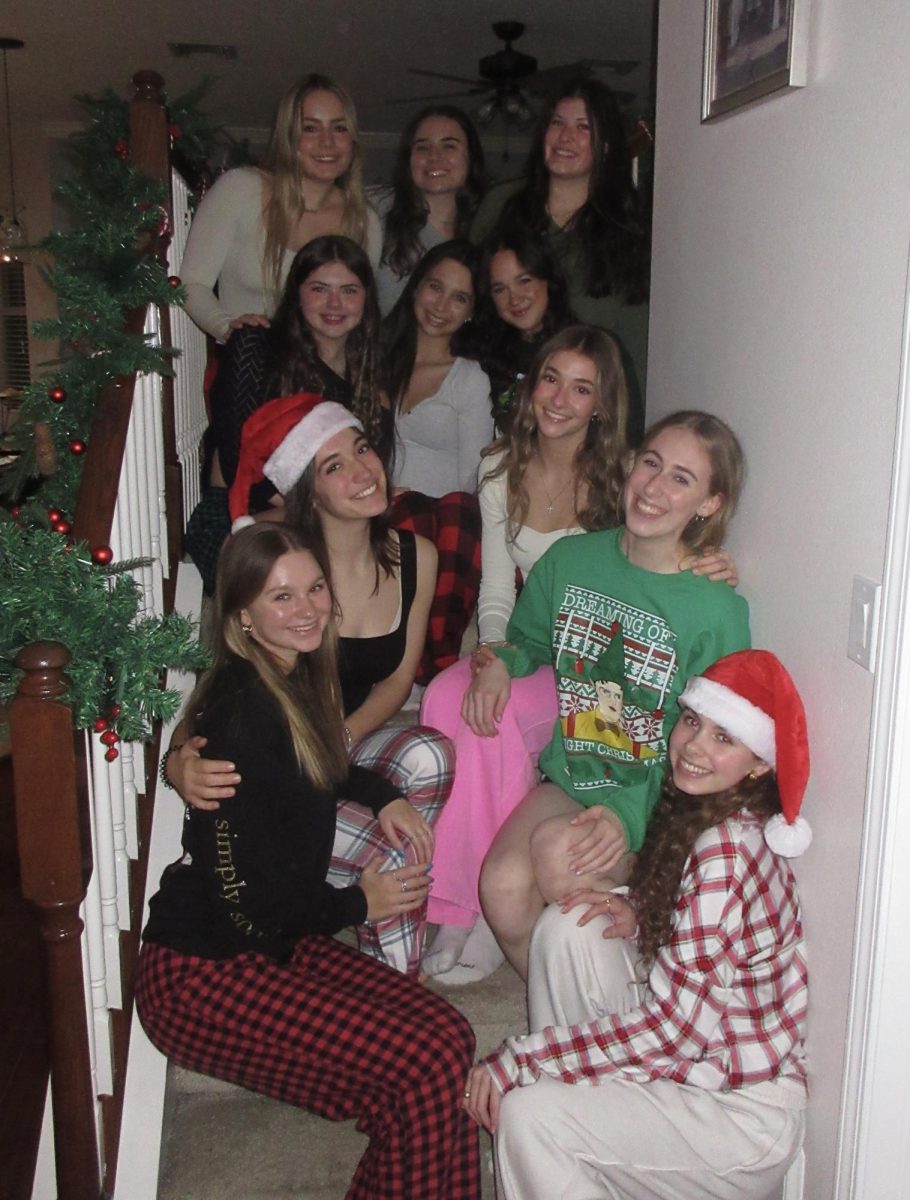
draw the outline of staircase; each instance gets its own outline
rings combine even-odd
[[[211,1200],[215,1197],[239,1196],[246,1200],[342,1200],[366,1141],[350,1121],[334,1124],[290,1106],[172,1065],[169,1069],[158,1200]],[[437,990],[465,1013],[475,1029],[479,1056],[496,1048],[505,1036],[526,1029],[525,990],[516,973],[506,964],[485,981],[464,987]],[[481,1153],[484,1166],[483,1197],[494,1198],[491,1139],[481,1133]]]

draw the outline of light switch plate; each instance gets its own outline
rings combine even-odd
[[[881,585],[860,576],[855,576],[852,591],[848,637],[847,656],[864,668],[871,671],[876,641]]]

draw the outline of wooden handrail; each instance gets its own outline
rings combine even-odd
[[[9,709],[16,802],[17,835],[23,895],[36,906],[47,955],[50,1033],[51,1081],[59,1200],[99,1200],[100,1186],[80,939],[83,926],[79,914],[91,869],[88,852],[84,762],[80,762],[70,708],[59,700],[66,686],[65,668],[71,658],[67,649],[56,642],[38,642],[21,650],[15,663],[25,672]]]
[[[83,926],[79,913],[92,873],[85,738],[74,735],[70,708],[62,702],[69,651],[58,643],[42,642],[23,648],[16,660],[24,674],[9,711],[22,894],[36,906],[47,953],[54,1141],[58,1200],[97,1200],[113,1191],[122,1109],[123,1089],[154,782],[146,776],[152,757],[135,756],[139,805],[136,824],[141,859],[130,864],[130,930],[119,933],[123,1008],[110,1014],[114,1095],[94,1096],[81,941]],[[135,378],[120,377],[104,390],[97,404],[73,518],[73,533],[92,547],[111,543],[122,467],[134,402]],[[136,94],[130,105],[130,152],[133,165],[166,184],[168,220],[142,243],[142,252],[163,257],[170,238],[170,177],[168,128],[160,75],[139,71],[134,77]],[[171,565],[176,567],[182,536],[180,469],[175,448],[172,390],[164,387],[165,479]],[[141,309],[128,316],[128,332],[143,333],[147,313]],[[162,342],[170,343],[167,312],[162,313]],[[98,1107],[102,1113],[103,1139],[100,1155],[97,1130]]]

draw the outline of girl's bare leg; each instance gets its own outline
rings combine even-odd
[[[572,817],[584,810],[576,803],[574,812],[550,817],[540,822],[531,834],[530,855],[537,888],[546,903],[558,902],[570,893],[582,889],[592,889],[606,892],[628,881],[635,856],[627,853],[607,870],[594,870],[578,874],[570,867],[570,850],[585,834],[585,827],[570,824]]]
[[[485,859],[481,873],[479,892],[484,913],[511,965],[526,980],[528,969],[528,947],[532,930],[547,901],[538,886],[531,852],[532,836],[539,825],[551,818],[560,817],[566,822],[583,809],[561,789],[552,783],[543,783],[534,788],[516,808],[499,831]]]

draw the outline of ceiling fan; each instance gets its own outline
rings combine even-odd
[[[525,24],[517,21],[499,21],[492,24],[494,35],[505,43],[505,47],[479,59],[478,70],[479,78],[474,79],[421,68],[408,68],[410,73],[467,85],[465,90],[436,95],[396,98],[388,103],[411,103],[415,101],[438,101],[470,96],[486,96],[474,111],[475,120],[482,126],[489,125],[499,114],[508,124],[524,126],[534,118],[531,97],[544,98],[553,94],[572,79],[591,75],[595,67],[603,67],[621,76],[629,74],[639,66],[638,61],[585,59],[538,71],[537,58],[514,49],[513,44],[525,33]],[[623,104],[634,98],[635,93],[613,90],[618,101]]]

